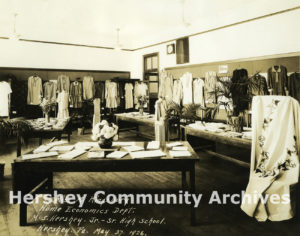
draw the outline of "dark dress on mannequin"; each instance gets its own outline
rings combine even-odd
[[[244,110],[248,109],[248,101],[243,100],[248,91],[248,86],[246,82],[247,82],[248,78],[248,73],[246,69],[237,69],[233,71],[232,84],[232,97],[234,110],[233,111],[233,115],[238,116],[240,111],[244,111]]]

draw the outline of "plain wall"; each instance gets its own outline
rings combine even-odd
[[[298,21],[300,23],[300,9],[299,9],[240,24],[190,37],[189,39],[190,53],[190,62],[186,64],[180,65],[176,65],[176,54],[167,55],[166,49],[166,45],[176,42],[175,41],[166,43],[151,47],[135,51],[134,61],[135,68],[132,69],[131,74],[133,77],[142,78],[143,74],[143,55],[158,52],[159,54],[159,63],[160,69],[172,67],[177,67],[196,64],[210,63],[214,62],[249,58],[254,57],[260,57],[268,55],[284,54],[289,53],[300,52],[300,33]]]

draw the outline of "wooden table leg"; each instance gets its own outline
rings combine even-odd
[[[190,194],[195,194],[195,165],[194,163],[190,170]],[[192,197],[191,206],[191,225],[194,226],[196,225],[196,210],[194,206],[194,202]]]
[[[47,185],[48,190],[50,193],[53,189],[53,172],[52,172],[48,174],[48,178]]]
[[[17,157],[21,156],[21,139],[20,135],[17,135]]]
[[[20,209],[19,222],[20,226],[26,226],[27,224],[27,204],[26,204],[22,202],[21,204],[20,202]]]
[[[186,171],[182,171],[182,190],[187,189],[186,175]]]

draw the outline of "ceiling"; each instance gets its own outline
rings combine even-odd
[[[197,32],[226,23],[231,23],[247,17],[254,17],[258,15],[300,5],[300,0],[275,0],[271,1],[267,0],[155,0],[0,0],[0,37],[11,37],[14,26],[14,14],[17,13],[16,22],[16,30],[22,39],[67,43],[81,44],[108,47],[114,47],[117,39],[117,33],[116,29],[120,27],[120,42],[124,48],[130,49],[140,47]],[[182,9],[184,9],[185,21],[191,24],[188,28],[183,24],[182,15]]]

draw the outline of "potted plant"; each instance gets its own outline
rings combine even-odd
[[[27,140],[27,136],[30,132],[31,131],[31,127],[29,123],[26,121],[24,120],[15,119],[11,120],[6,120],[8,121],[1,120],[0,123],[0,142],[4,144],[6,139],[11,137],[15,137],[19,136],[20,137],[22,142],[26,142]]]
[[[118,126],[113,123],[109,123],[108,121],[104,120],[95,125],[92,131],[93,135],[92,136],[92,140],[97,141],[99,141],[99,144],[100,148],[111,148],[112,146],[112,142],[118,140]]]
[[[232,126],[232,130],[238,132],[242,132],[243,122],[243,115],[244,111],[248,109],[248,105],[251,101],[253,96],[249,91],[253,90],[258,88],[258,83],[252,78],[256,76],[259,72],[251,77],[244,77],[241,81],[225,80],[218,79],[219,85],[213,93],[217,96],[217,103],[211,110],[211,117],[214,118],[217,112],[219,112],[220,108],[224,108],[226,112],[227,116],[227,120],[228,124]]]

